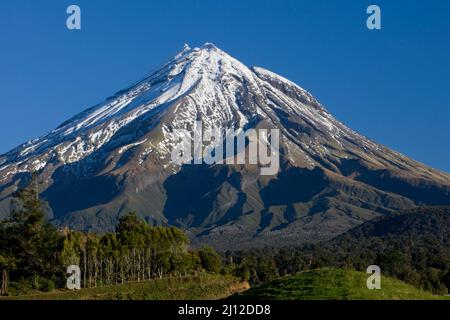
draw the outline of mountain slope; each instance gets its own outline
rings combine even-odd
[[[25,182],[31,171],[39,171],[43,199],[48,203],[50,216],[57,224],[95,231],[111,230],[121,214],[135,210],[151,224],[173,224],[185,228],[196,242],[207,242],[223,248],[229,248],[328,239],[376,216],[401,209],[412,208],[418,204],[437,205],[450,204],[450,176],[421,164],[374,142],[353,131],[338,121],[308,92],[286,79],[262,68],[249,68],[208,42],[201,47],[192,49],[187,46],[162,68],[137,83],[67,121],[47,135],[22,145],[0,157],[0,217],[7,214],[12,191]],[[204,128],[218,127],[223,129],[276,128],[280,130],[280,172],[275,176],[261,176],[255,165],[176,165],[170,162],[171,151],[178,141],[177,129],[193,129],[195,121],[202,121]]]

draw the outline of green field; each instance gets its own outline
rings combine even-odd
[[[186,300],[209,299],[222,299],[247,288],[248,283],[242,283],[234,277],[208,274],[199,274],[201,275],[179,278],[165,278],[156,280],[92,288],[83,289],[78,291],[61,290],[57,290],[47,293],[42,293],[10,297],[1,297],[0,299],[44,300]]]
[[[449,297],[441,296],[436,296],[424,291],[418,289],[401,281],[387,277],[381,277],[381,290],[369,290],[366,286],[366,281],[369,275],[363,272],[335,269],[317,269],[303,272],[295,276],[285,277],[234,295],[232,299],[252,299],[283,300],[323,300],[327,299],[336,300],[418,300],[441,299],[446,299]]]

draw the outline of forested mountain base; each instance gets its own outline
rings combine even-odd
[[[267,248],[227,253],[227,260],[231,260],[240,266],[240,273],[249,279],[251,284],[256,285],[270,281],[279,276],[294,275],[301,271],[326,267],[334,267],[353,270],[365,271],[369,265],[380,265],[382,275],[394,277],[422,289],[438,294],[447,294],[450,290],[450,207],[424,207],[405,211],[379,218],[365,223],[328,242],[297,247],[281,248]]]
[[[365,271],[368,266],[374,264],[381,267],[382,275],[399,279],[421,289],[440,295],[447,294],[450,287],[450,207],[425,207],[389,215],[367,222],[328,242],[285,248],[265,248],[219,254],[211,248],[203,247],[197,250],[189,249],[188,237],[180,230],[172,227],[153,227],[132,213],[122,216],[114,232],[99,234],[77,232],[67,229],[57,230],[46,221],[38,195],[36,184],[32,183],[15,194],[10,217],[0,223],[0,253],[1,295],[33,297],[35,293],[42,291],[55,292],[47,298],[112,299],[126,297],[140,299],[186,299],[200,297],[200,292],[222,297],[226,296],[231,283],[249,283],[253,286],[263,285],[282,277],[326,267]],[[70,294],[59,290],[65,287],[67,278],[66,270],[69,265],[78,265],[81,271],[81,292]],[[337,292],[348,285],[343,283],[347,277],[340,277],[341,281],[335,282]],[[170,288],[169,295],[159,294],[156,288]]]

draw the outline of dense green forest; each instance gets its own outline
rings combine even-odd
[[[25,294],[35,291],[50,291],[56,288],[65,288],[67,278],[66,267],[77,264],[81,270],[81,287],[91,288],[173,277],[187,277],[204,272],[234,276],[249,282],[253,286],[264,284],[284,276],[297,274],[304,271],[326,267],[364,271],[370,265],[375,264],[381,266],[382,274],[396,278],[422,289],[439,294],[448,293],[450,286],[450,207],[427,207],[385,216],[363,224],[328,242],[281,248],[265,248],[241,251],[225,252],[220,255],[210,247],[191,249],[186,234],[177,228],[151,226],[132,213],[122,216],[114,232],[99,235],[65,229],[58,230],[46,220],[34,179],[29,185],[15,194],[9,219],[0,222],[0,294]]]

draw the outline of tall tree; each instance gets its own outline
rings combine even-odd
[[[20,277],[28,277],[37,274],[43,277],[54,275],[57,271],[61,272],[58,260],[63,238],[57,231],[55,227],[45,220],[45,216],[39,196],[37,188],[38,183],[36,175],[33,176],[29,184],[15,193],[12,200],[10,217],[2,223],[0,234],[0,241],[2,244],[0,251],[3,255],[6,250],[6,256],[14,257],[16,267],[14,272]]]

